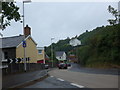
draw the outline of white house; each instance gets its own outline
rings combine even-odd
[[[57,51],[56,53],[56,57],[59,61],[63,61],[66,60],[66,53],[63,51]]]
[[[71,39],[69,43],[70,43],[71,46],[74,46],[81,45],[81,41],[76,38],[72,38],[74,39]]]

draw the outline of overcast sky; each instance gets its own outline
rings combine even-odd
[[[25,3],[25,25],[27,24],[31,27],[32,31],[32,38],[35,40],[39,47],[47,46],[51,44],[51,39],[52,37],[56,38],[52,41],[55,42],[59,41],[57,40],[66,39],[67,37],[71,37],[70,38],[74,36],[79,35],[86,31],[86,30],[90,30],[89,31],[97,27],[109,25],[109,24],[107,21],[108,19],[113,18],[111,14],[109,13],[107,9],[109,5],[110,5],[117,9],[118,7],[118,3],[116,2],[32,2],[30,3]],[[11,26],[7,27],[2,33],[3,33],[4,37],[9,36],[15,36],[23,33],[22,23],[17,22],[13,22],[12,21]],[[22,4],[21,2],[17,2],[17,4],[20,8],[20,12],[22,15]]]

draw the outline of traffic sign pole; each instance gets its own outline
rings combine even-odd
[[[26,73],[27,68],[26,70],[26,41],[23,41],[24,54],[24,70]]]
[[[24,69],[26,73],[26,48],[24,46]]]

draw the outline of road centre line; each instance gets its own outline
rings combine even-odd
[[[70,84],[76,86],[80,88],[84,88],[84,86],[73,83]]]
[[[64,80],[60,78],[56,78],[59,79],[57,80],[64,81]]]

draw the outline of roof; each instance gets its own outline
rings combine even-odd
[[[49,60],[50,59],[48,55],[46,53],[45,55],[45,60]]]
[[[18,35],[20,36],[16,36],[10,37],[0,38],[1,41],[2,39],[2,48],[10,48],[17,47],[22,44],[22,41],[27,39],[27,38],[31,37],[32,41],[37,45],[35,41],[34,41],[30,35],[29,36],[25,38],[25,36],[23,35]]]
[[[33,41],[36,46],[38,44],[35,42],[31,36],[30,34],[29,36],[28,36],[23,40],[26,40],[30,37],[32,41]],[[22,43],[22,42],[17,46],[18,48]]]
[[[62,55],[66,52],[62,51],[57,51],[56,54],[56,56],[64,56]]]
[[[2,38],[2,48],[6,48],[17,47],[24,39],[24,35],[19,35],[21,36],[16,36],[10,37],[0,38],[1,40]]]

